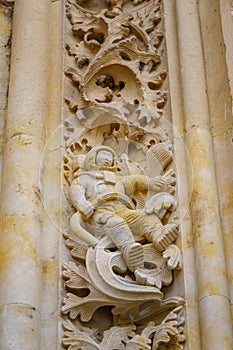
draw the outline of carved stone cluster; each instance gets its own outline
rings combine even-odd
[[[121,105],[127,103],[151,106],[154,111],[154,116],[159,117],[166,100],[166,93],[161,90],[166,73],[161,64],[161,41],[164,35],[160,29],[162,18],[160,0],[145,2],[140,8],[134,7],[130,11],[124,11],[123,1],[109,1],[108,9],[98,4],[99,11],[95,12],[88,9],[88,2],[77,2],[71,0],[67,2],[67,14],[72,30],[73,36],[66,41],[67,52],[73,59],[65,74],[70,77],[76,88],[76,95],[74,99],[67,97],[67,101],[71,109],[75,110],[92,106],[98,104],[117,103]],[[134,5],[138,4],[134,1]]]
[[[176,350],[184,348],[180,344],[184,342],[183,328],[182,325],[184,321],[181,315],[182,311],[182,307],[177,307],[167,315],[159,325],[154,322],[149,322],[147,326],[139,333],[136,333],[136,326],[132,325],[118,327],[116,326],[112,327],[108,330],[103,332],[100,341],[100,336],[99,331],[83,327],[75,327],[71,321],[67,321],[64,325],[65,329],[65,337],[63,343],[65,346],[69,346],[69,350],[79,349],[102,350],[109,349],[113,350],[117,349],[121,350],[135,350],[139,349],[144,350],[155,349],[172,349]]]
[[[162,89],[166,74],[163,58],[162,7],[161,1],[96,1],[67,0],[67,23],[66,46],[67,53],[66,90],[70,116],[64,121],[66,149],[64,160],[64,190],[68,203],[68,226],[65,234],[66,246],[70,251],[71,257],[63,266],[65,296],[63,301],[64,329],[63,346],[70,350],[83,349],[131,350],[136,349],[183,349],[183,299],[178,296],[167,297],[164,288],[173,283],[173,271],[182,268],[182,258],[180,250],[175,243],[179,233],[179,226],[176,212],[177,202],[175,196],[175,173],[173,169],[172,144],[168,136],[170,132],[167,121],[162,117],[167,95]]]

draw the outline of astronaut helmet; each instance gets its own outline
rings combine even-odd
[[[86,156],[84,162],[83,169],[86,171],[91,170],[104,169],[102,170],[116,171],[116,167],[117,157],[115,151],[111,148],[107,146],[101,145],[97,146],[96,146],[89,151]]]

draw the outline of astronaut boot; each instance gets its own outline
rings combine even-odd
[[[125,261],[127,266],[131,272],[134,272],[136,269],[145,267],[144,266],[144,256],[143,247],[140,243],[134,242],[122,247],[122,251],[123,257]]]
[[[164,225],[159,231],[154,232],[153,237],[153,241],[155,248],[159,251],[163,251],[172,243],[177,239],[179,231],[179,227],[178,222],[174,222],[176,223],[172,223]]]

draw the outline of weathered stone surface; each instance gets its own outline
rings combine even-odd
[[[164,43],[162,6],[160,1],[124,2],[95,3],[91,10],[87,3],[67,1],[67,16],[66,101],[72,115],[64,122],[66,153],[64,160],[64,190],[68,203],[69,220],[65,236],[67,245],[75,262],[71,261],[64,264],[65,296],[62,311],[68,315],[68,322],[63,323],[66,330],[63,344],[72,349],[80,345],[84,350],[86,344],[92,343],[92,347],[111,349],[116,340],[122,349],[132,349],[143,346],[149,349],[175,346],[182,350],[184,339],[181,323],[174,324],[173,330],[162,330],[166,318],[170,318],[169,313],[182,313],[182,299],[174,293],[169,299],[164,294],[164,287],[173,283],[173,271],[182,267],[181,251],[175,243],[179,233],[179,225],[176,213],[177,205],[175,194],[175,173],[173,169],[173,152],[169,136],[172,132],[169,122],[163,117],[167,96],[163,89],[166,85],[166,63],[163,56]],[[102,327],[98,345],[91,334],[100,323]],[[156,334],[156,328],[149,321],[155,321],[163,335]],[[79,337],[83,327],[87,327],[81,343]],[[133,331],[139,332],[138,322],[143,333],[136,335]],[[148,338],[153,335],[153,342]],[[150,324],[153,330],[149,332]]]
[[[0,346],[7,350],[19,349],[32,350],[37,350],[41,348],[40,343],[41,345],[39,333],[38,334],[37,330],[40,326],[40,315],[36,309],[32,306],[26,304],[22,304],[10,304],[1,306],[0,311],[0,320],[2,325],[0,335]]]
[[[232,93],[233,89],[232,38],[232,1],[154,0],[67,0],[65,12],[63,0],[29,0],[14,1],[0,0],[0,157],[4,155],[2,190],[0,256],[0,349],[32,349],[55,350],[59,348],[106,350],[164,349],[207,350],[232,349],[232,207]],[[12,52],[10,43],[12,14],[13,18]]]

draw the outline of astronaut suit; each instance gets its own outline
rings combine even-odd
[[[149,190],[156,192],[163,192],[168,180],[164,176],[160,176],[153,178],[149,178],[144,175],[138,175],[122,176],[117,173],[116,162],[117,161],[115,152],[110,148],[106,146],[98,146],[89,151],[85,159],[83,168],[79,170],[77,178],[72,182],[70,190],[71,198],[73,206],[81,213],[84,221],[96,230],[98,235],[107,235],[118,248],[120,250],[128,268],[133,272],[139,268],[143,268],[143,247],[139,242],[144,236],[149,242],[153,242],[157,250],[162,251],[173,241],[175,240],[178,234],[178,224],[172,224],[163,225],[160,219],[154,212],[148,215],[144,209],[137,209],[132,195],[137,191],[147,192]]]

